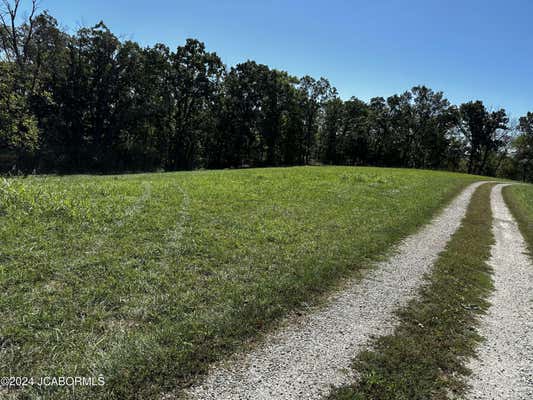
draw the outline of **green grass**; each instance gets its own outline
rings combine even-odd
[[[448,399],[451,393],[459,397],[464,394],[465,386],[463,379],[469,372],[465,366],[465,360],[473,355],[480,338],[473,328],[477,325],[479,317],[488,307],[487,297],[492,289],[491,271],[486,262],[490,255],[490,247],[493,242],[491,230],[492,220],[489,195],[492,184],[486,184],[477,189],[462,224],[440,256],[417,297],[398,312],[400,322],[393,334],[376,339],[372,349],[359,354],[354,364],[355,371],[359,374],[358,382],[352,386],[337,389],[329,398],[337,400],[413,400]]]
[[[527,185],[512,185],[504,187],[502,193],[505,201],[516,220],[523,235],[527,243],[530,256],[533,256],[533,185]]]
[[[423,223],[475,177],[441,172],[349,167],[306,167],[290,168],[103,176],[36,177],[4,180],[0,187],[0,375],[43,376],[105,376],[104,387],[76,388],[76,397],[88,399],[156,399],[160,393],[183,386],[205,371],[208,364],[235,350],[244,340],[267,330],[287,311],[311,301],[346,277],[355,273]],[[70,398],[72,393],[62,388],[32,388],[16,391],[23,398]]]

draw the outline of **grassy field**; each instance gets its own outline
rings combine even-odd
[[[533,258],[533,185],[511,185],[503,188],[503,196],[507,204],[516,220],[527,243],[530,254]]]
[[[291,309],[302,306],[387,251],[392,244],[421,225],[475,177],[441,172],[347,167],[306,167],[107,176],[34,177],[4,180],[0,186],[0,376],[104,376],[104,386],[76,387],[76,397],[90,399],[157,398],[160,393],[190,383],[210,363],[238,347],[242,340],[269,329],[275,320]],[[48,398],[70,398],[71,392],[62,388],[24,387],[24,399],[46,393]]]

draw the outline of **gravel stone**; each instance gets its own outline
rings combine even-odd
[[[438,216],[429,224],[400,243],[392,256],[387,261],[381,262],[361,280],[355,280],[344,289],[330,296],[324,307],[289,321],[284,327],[270,335],[252,351],[237,355],[227,362],[213,366],[204,382],[189,389],[188,394],[192,399],[241,400],[275,399],[279,400],[298,399],[319,399],[331,391],[331,387],[351,383],[354,378],[350,365],[357,353],[367,347],[371,338],[391,333],[396,321],[393,312],[412,298],[423,281],[424,274],[429,271],[436,259],[460,224],[472,194],[482,181],[469,186]]]
[[[468,367],[474,372],[470,383],[472,387],[469,398],[473,400],[484,399],[529,400],[533,398],[533,263],[526,253],[526,244],[517,224],[505,203],[502,196],[502,188],[507,185],[496,185],[491,194],[491,205],[494,219],[493,228],[495,243],[491,251],[490,264],[494,271],[494,280],[495,290],[490,298],[491,306],[478,332],[486,339],[478,350],[479,358],[472,360]]]

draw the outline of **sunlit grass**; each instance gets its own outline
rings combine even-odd
[[[389,249],[392,244],[421,225],[474,177],[443,172],[345,167],[288,168],[105,176],[36,177],[4,180],[0,187],[0,371],[1,375],[44,376],[105,376],[105,387],[76,388],[77,397],[102,399],[157,398],[159,393],[190,383],[210,362],[235,349],[243,339],[269,329],[274,320],[358,270]],[[70,393],[63,388],[46,388],[46,393],[54,398],[68,398]],[[44,388],[25,388],[28,397],[44,392]]]
[[[531,257],[533,257],[533,185],[527,184],[521,185],[511,185],[503,188],[503,196],[513,215],[514,216],[527,243],[529,251]]]

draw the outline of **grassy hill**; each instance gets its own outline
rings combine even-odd
[[[210,171],[110,176],[33,177],[4,180],[0,186],[0,369],[1,375],[42,376],[104,376],[106,385],[88,388],[76,387],[76,393],[86,398],[157,398],[159,393],[188,383],[210,363],[235,349],[244,340],[267,330],[288,311],[317,299],[317,295],[369,265],[369,261],[385,254],[390,246],[421,225],[475,177],[450,173],[412,170],[343,167],[302,167],[292,168]],[[69,398],[65,388],[27,387],[24,392],[29,396],[45,392],[55,398]]]

